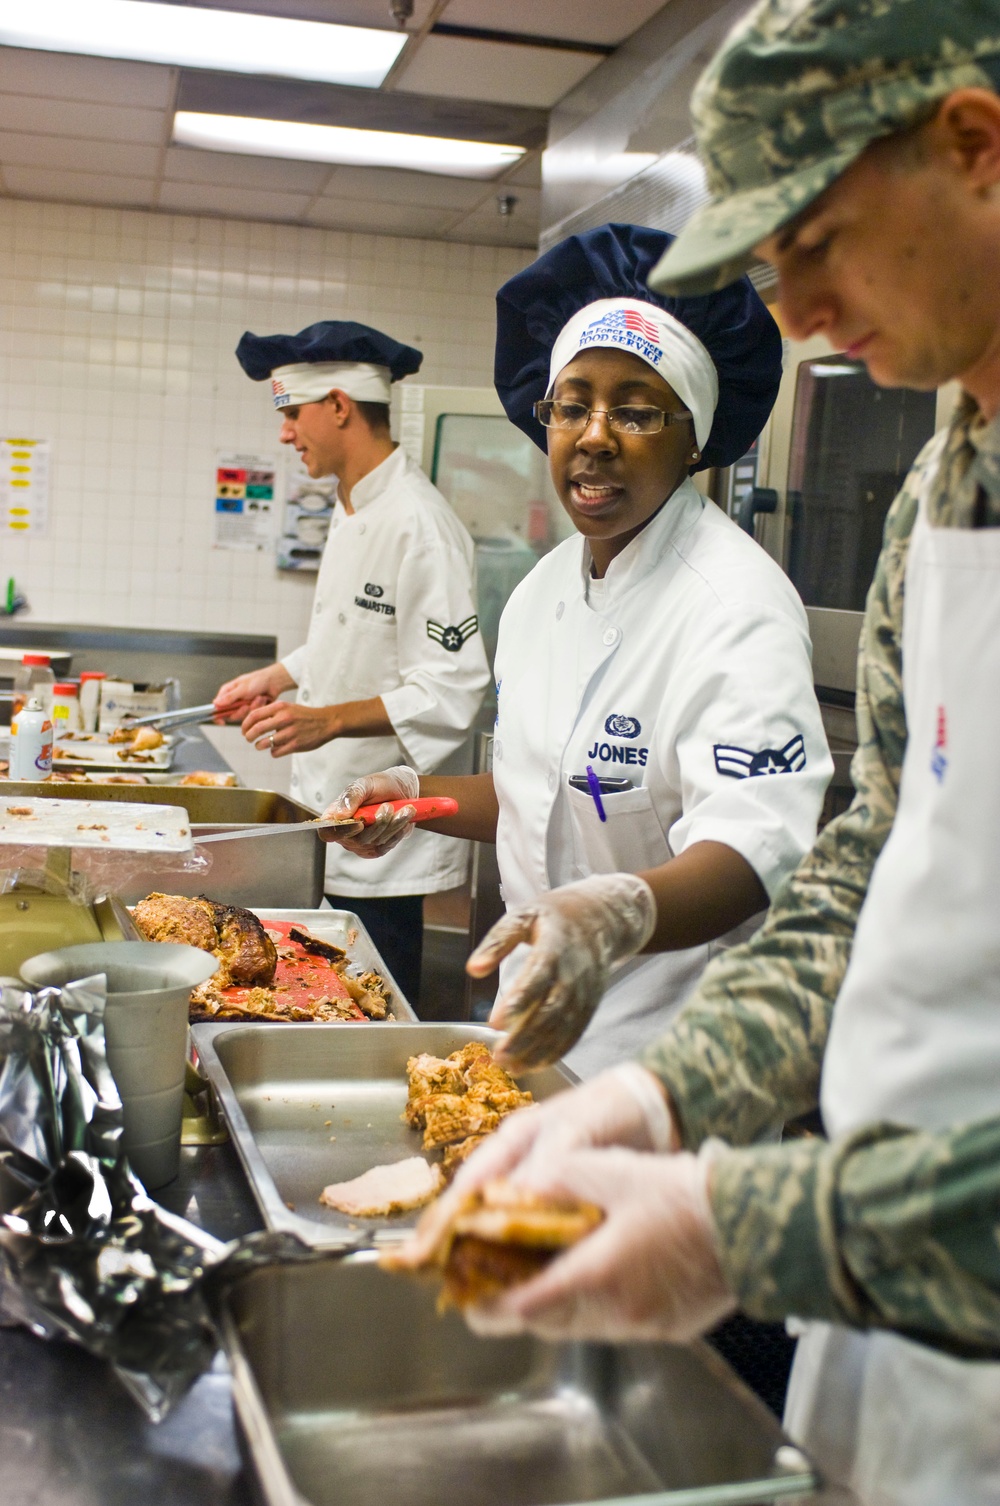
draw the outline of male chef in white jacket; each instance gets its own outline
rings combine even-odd
[[[292,336],[244,334],[235,353],[252,380],[270,379],[283,442],[294,446],[312,477],[338,476],[338,497],[319,571],[307,641],[281,661],[223,684],[216,696],[217,710],[231,721],[240,716],[245,738],[275,757],[293,755],[292,794],[321,811],[356,774],[398,763],[428,774],[463,748],[490,678],[473,596],[473,545],[469,535],[437,489],[389,435],[390,384],[419,370],[423,354],[368,326],[349,321],[321,321]],[[458,839],[421,831],[375,866],[333,844],[326,849],[326,891],[332,905],[358,913],[405,996],[414,1003],[419,995],[423,895],[459,886],[465,879],[469,848]],[[295,703],[278,698],[297,686]]]

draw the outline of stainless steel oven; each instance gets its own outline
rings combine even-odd
[[[825,340],[819,338],[799,344],[788,342],[781,391],[761,446],[758,484],[774,489],[777,511],[759,521],[759,539],[788,572],[806,605],[813,642],[815,680],[823,698],[844,705],[853,704],[857,647],[865,600],[879,554],[886,513],[916,455],[950,411],[955,394],[880,388],[869,377],[863,363],[834,353]]]

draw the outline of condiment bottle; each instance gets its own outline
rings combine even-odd
[[[69,732],[78,732],[82,728],[78,688],[73,682],[56,683],[53,687],[52,720],[54,738],[57,739]]]
[[[101,684],[107,677],[106,672],[94,671],[83,671],[80,675],[79,703],[83,732],[97,732],[98,726],[101,689]]]
[[[12,779],[24,781],[43,781],[51,778],[53,737],[52,722],[39,697],[33,696],[12,721],[11,730],[9,775]]]
[[[40,701],[43,709],[48,711],[51,707],[54,678],[48,655],[26,653],[22,659],[22,663],[15,675],[12,711],[12,719],[27,703],[31,697],[37,697]]]

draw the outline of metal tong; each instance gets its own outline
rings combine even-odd
[[[148,726],[162,730],[211,720],[218,714],[213,702],[202,705],[168,712],[149,715],[133,719],[126,719],[123,725],[129,728]]]

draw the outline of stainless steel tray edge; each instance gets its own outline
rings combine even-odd
[[[333,1251],[357,1248],[357,1242],[332,1230],[329,1241],[317,1242],[314,1221],[306,1220],[284,1204],[214,1046],[215,1037],[229,1032],[249,1028],[245,1022],[222,1022],[217,1024],[196,1024],[190,1029],[200,1066],[209,1079],[219,1113],[227,1128],[255,1197],[269,1227],[278,1231],[292,1233],[309,1246]],[[336,1029],[352,1028],[348,1024],[325,1027],[271,1024],[268,1028],[279,1030],[331,1028]]]
[[[344,1253],[380,1247],[406,1236],[409,1227],[388,1229],[362,1224],[354,1231],[304,1218],[284,1201],[216,1047],[217,1039],[241,1031],[276,1031],[285,1034],[316,1031],[323,1032],[350,1030],[378,1034],[395,1028],[392,1024],[366,1023],[331,1025],[220,1022],[193,1025],[192,1036],[201,1067],[209,1079],[221,1115],[226,1125],[268,1228],[293,1234],[314,1250],[330,1253]],[[460,1030],[469,1039],[480,1039],[489,1044],[500,1038],[500,1033],[482,1025],[451,1022],[440,1026],[443,1032]],[[569,1088],[579,1081],[570,1069],[560,1064],[556,1070]],[[434,1022],[402,1021],[403,1026],[417,1025],[422,1033],[433,1032]]]
[[[296,1490],[285,1467],[265,1406],[249,1363],[243,1354],[237,1329],[229,1309],[224,1307],[219,1322],[219,1328],[231,1375],[233,1403],[238,1423],[266,1506],[310,1506],[309,1502]]]
[[[228,1301],[223,1302],[219,1327],[232,1378],[234,1407],[266,1506],[311,1506],[311,1502],[296,1489],[278,1443],[273,1424],[250,1362],[244,1352],[241,1335]],[[665,1490],[565,1502],[563,1506],[768,1506],[783,1500],[827,1501],[821,1478],[805,1455],[786,1440],[786,1451],[793,1456],[788,1473],[736,1482]],[[763,1406],[704,1341],[698,1340],[684,1347],[701,1352],[703,1365],[721,1375],[728,1390],[742,1392],[747,1402],[760,1411]],[[347,1263],[371,1263],[379,1257],[375,1250],[347,1254]],[[590,1346],[578,1343],[571,1347],[584,1350]]]

